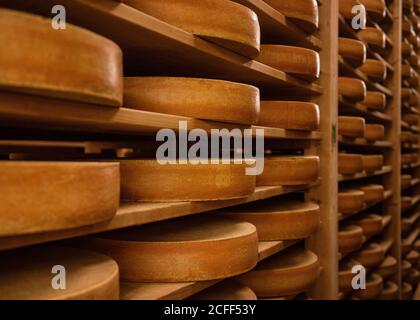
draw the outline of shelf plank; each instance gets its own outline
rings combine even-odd
[[[388,123],[392,122],[392,117],[384,113],[377,111],[371,111],[365,106],[359,103],[355,104],[345,100],[341,95],[339,99],[340,114],[347,115],[361,116],[368,120],[380,123],[388,124]]]
[[[339,136],[339,143],[343,146],[365,147],[372,148],[391,148],[392,146],[392,142],[390,141],[367,141],[366,139],[362,138],[357,138],[353,140],[351,139],[347,139],[341,136]]]
[[[321,140],[323,136],[322,132],[316,131],[308,131],[290,130],[278,128],[274,128],[258,126],[252,126],[253,131],[255,137],[257,129],[263,129],[265,138],[285,139],[302,140]]]
[[[339,180],[340,182],[356,180],[360,179],[367,178],[375,176],[384,175],[392,172],[392,167],[390,166],[384,166],[382,170],[379,170],[373,173],[370,173],[368,174],[364,172],[353,175],[339,175]]]

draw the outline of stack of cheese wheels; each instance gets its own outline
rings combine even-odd
[[[366,47],[364,43],[358,40],[339,37],[339,54],[347,61],[353,66],[356,67],[360,66],[365,63],[366,59]]]
[[[401,198],[401,211],[403,212],[407,211],[411,208],[412,204],[412,198],[410,197],[404,196],[402,197]]]
[[[414,68],[418,68],[420,64],[419,59],[419,57],[414,53],[416,52],[412,52],[412,53],[409,58],[409,62],[412,67]]]
[[[365,63],[360,67],[357,69],[359,70],[367,75],[372,80],[380,82],[386,79],[387,74],[387,70],[386,66],[384,62],[376,59],[367,59]]]
[[[384,18],[386,14],[386,5],[384,0],[360,0],[360,1],[365,7],[369,15],[369,17],[378,22]]]
[[[257,15],[253,11],[242,5],[226,0],[204,0],[200,1],[188,0],[173,0],[168,2],[167,0],[123,0],[127,5],[175,26],[186,31],[250,58],[254,58],[258,56],[260,44],[260,28]]]
[[[406,122],[411,125],[418,125],[419,123],[419,115],[413,114],[405,114],[402,116],[402,120]]]
[[[409,284],[405,282],[403,282],[402,287],[402,291],[401,289],[402,295],[402,299],[405,300],[411,300],[413,295],[413,287]]]
[[[120,160],[121,178],[121,195],[123,200],[144,201],[204,201],[240,198],[245,197],[253,193],[255,189],[255,176],[250,175],[246,175],[247,163],[235,164],[232,159],[231,164],[225,164],[221,163],[217,164],[159,164],[157,160],[125,160]]]
[[[282,297],[295,295],[305,291],[311,287],[317,279],[319,272],[319,264],[318,257],[312,252],[296,247],[280,253],[265,260],[258,264],[256,268],[249,272],[235,278],[240,282],[253,290],[258,297]]]
[[[272,7],[280,12],[300,26],[307,32],[311,34],[315,32],[318,28],[319,23],[319,19],[318,4],[316,0],[298,0],[294,1],[274,0],[265,0],[264,2],[268,3]]]
[[[363,138],[365,134],[365,127],[366,129],[365,119],[361,117],[345,116],[339,116],[338,119],[338,131],[339,135],[341,135],[347,138]]]
[[[249,288],[236,281],[228,279],[230,280],[225,280],[213,286],[190,297],[188,300],[250,300],[257,300],[256,294]]]
[[[310,102],[286,101],[261,101],[260,114],[259,113],[258,125],[263,126],[296,130],[313,131],[319,129],[320,121],[320,114],[318,105]]]
[[[407,262],[409,261],[403,260],[401,264],[401,269],[402,277],[404,278],[408,276],[409,272],[409,271],[412,267],[411,263]]]
[[[355,102],[363,101],[366,97],[366,91],[367,91],[365,82],[361,80],[355,78],[347,77],[339,77],[338,86],[340,96],[341,95],[346,99]]]
[[[384,159],[383,155],[363,155],[362,158],[363,164],[363,168],[367,173],[371,173],[376,171],[381,170],[384,164]]]
[[[277,69],[312,82],[319,78],[320,70],[320,60],[319,53],[313,50],[299,47],[280,45],[261,45],[261,51],[256,60]]]
[[[350,223],[358,226],[362,228],[363,232],[363,234],[367,237],[371,237],[373,236],[381,233],[384,227],[383,222],[383,220],[381,216],[374,214],[370,214],[360,218],[356,219]]]
[[[393,257],[391,256],[387,256],[384,260],[378,267],[379,268],[375,271],[385,279],[387,279],[395,275],[398,271],[398,264],[397,260]]]
[[[270,186],[293,185],[304,185],[316,182],[319,178],[320,164],[319,157],[315,156],[270,156],[265,158],[264,170],[262,174],[257,177],[257,186]]]
[[[353,12],[353,8],[356,6],[363,6],[359,0],[339,0],[339,12],[345,19],[349,20],[353,19],[355,15]]]
[[[384,285],[383,289],[381,293],[377,298],[379,300],[397,300],[399,295],[399,288],[394,282],[390,281],[386,281]]]
[[[363,243],[363,229],[357,226],[350,225],[348,226],[340,227],[338,244],[339,242],[339,252],[344,253],[352,252],[360,249]]]
[[[339,213],[346,215],[353,214],[358,212],[362,210],[365,206],[365,196],[363,191],[359,190],[347,190],[339,192],[338,197],[338,209]]]
[[[0,236],[7,236],[37,233],[67,229],[93,224],[111,219],[115,214],[119,205],[120,183],[119,167],[117,163],[75,162],[47,162],[25,161],[6,161],[0,161],[0,192],[1,196],[0,207]]]
[[[385,109],[386,105],[386,97],[383,93],[375,91],[368,91],[367,90],[366,95],[365,99],[360,103],[365,106],[370,110],[377,111],[381,111]]]
[[[385,253],[385,251],[382,246],[376,243],[372,243],[367,246],[366,246],[361,250],[357,252],[354,256],[354,259],[364,266],[366,268],[371,268],[376,267],[382,263],[384,259]]]
[[[408,174],[405,174],[401,175],[401,187],[403,190],[409,188],[411,186],[412,176]]]
[[[222,213],[221,214],[223,217],[235,219],[252,223],[257,229],[259,241],[266,241],[287,240],[307,238],[315,232],[320,222],[320,209],[318,204],[293,201],[268,200],[263,202],[249,204],[237,207]]]
[[[359,173],[363,171],[363,158],[360,154],[355,154],[339,153],[338,158],[338,169],[340,174],[349,175],[355,174]]]
[[[371,205],[377,203],[384,200],[384,194],[385,196],[384,189],[384,185],[371,184],[369,185],[361,186],[360,189],[364,192],[365,196],[365,202],[369,205]]]
[[[77,245],[90,248],[105,254],[115,259],[119,265],[122,279],[135,282],[176,282],[201,281],[225,278],[240,274],[250,270],[255,266],[258,260],[258,238],[255,226],[249,223],[207,216],[199,216],[177,219],[113,232],[80,240]]]
[[[381,293],[383,289],[383,278],[379,275],[375,273],[373,273],[368,276],[366,283],[366,288],[362,290],[354,290],[353,293],[354,297],[361,300],[371,300],[377,298]]]
[[[385,137],[385,128],[383,125],[377,124],[366,124],[365,128],[365,132],[364,136],[366,140],[371,141],[379,141],[384,139]]]
[[[113,300],[119,299],[119,271],[117,263],[107,256],[93,252],[78,249],[49,245],[50,246],[32,247],[26,249],[2,252],[0,256],[1,261],[0,268],[0,300]],[[60,272],[61,268],[54,268],[54,266],[63,266],[65,270],[65,289],[57,289],[53,287],[54,281],[52,272]],[[55,284],[62,285],[61,279]]]
[[[241,124],[255,124],[258,118],[260,106],[259,92],[258,88],[248,85],[219,80],[188,78],[160,77],[126,77],[124,80],[124,106],[130,108],[139,109],[154,112],[184,116],[202,119],[229,122]]]
[[[374,27],[367,27],[358,32],[358,36],[366,43],[375,48],[385,48],[386,44],[386,37],[384,32]]]
[[[58,32],[51,27],[51,20],[34,15],[0,8],[0,27],[3,31],[0,38],[2,45],[0,49],[0,67],[2,74],[0,81],[0,88],[13,91],[96,104],[118,107],[122,105],[123,88],[122,73],[122,53],[120,48],[110,40],[73,25],[67,23],[65,32]]]

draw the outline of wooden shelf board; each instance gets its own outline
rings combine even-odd
[[[392,122],[392,117],[384,113],[377,111],[371,111],[365,106],[359,103],[355,104],[348,101],[341,96],[339,98],[340,114],[359,116],[361,116],[368,120],[386,124]]]
[[[370,173],[368,174],[364,172],[353,175],[346,176],[339,174],[339,181],[349,181],[361,179],[370,177],[382,175],[387,174],[392,172],[392,167],[388,165],[389,166],[384,166],[382,170],[377,171],[373,173]]]
[[[323,136],[321,132],[317,131],[307,131],[291,130],[279,128],[274,128],[258,126],[252,126],[253,131],[255,137],[257,129],[263,129],[265,138],[285,139],[304,140],[321,140]]]
[[[413,230],[407,237],[402,239],[402,243],[405,245],[409,245],[412,246],[417,239],[419,235],[420,231],[420,229],[418,228],[417,228]]]
[[[392,146],[392,142],[388,141],[376,141],[370,142],[363,138],[358,138],[353,140],[351,139],[347,139],[341,136],[339,136],[339,143],[344,146],[366,147],[383,148],[391,148]]]
[[[403,164],[402,169],[406,170],[407,169],[412,169],[420,167],[420,161],[419,163],[408,165],[404,165]]]

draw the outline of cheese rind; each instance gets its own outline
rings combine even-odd
[[[339,252],[344,253],[352,252],[356,250],[360,249],[363,243],[363,229],[357,226],[350,225],[345,227],[340,228],[338,239]]]
[[[384,187],[385,186],[381,185],[372,184],[370,185],[361,186],[360,188],[365,194],[365,202],[370,205],[370,204],[374,204],[384,200]]]
[[[386,12],[386,5],[384,0],[360,0],[360,1],[365,7],[369,15],[374,21],[378,22],[385,18]]]
[[[366,98],[366,91],[367,91],[365,82],[361,80],[355,78],[345,77],[339,77],[338,84],[338,88],[340,96],[341,95],[345,98],[353,102],[357,102],[362,101]]]
[[[353,220],[352,223],[362,228],[363,229],[363,233],[366,237],[370,237],[381,233],[383,229],[384,225],[383,224],[383,220],[381,216],[374,214],[370,214],[362,218]]]
[[[366,284],[366,289],[362,290],[354,290],[354,296],[359,299],[362,300],[371,300],[377,298],[381,293],[383,289],[383,278],[379,275],[375,273],[372,273],[368,278]]]
[[[364,41],[370,45],[380,48],[385,48],[386,44],[386,37],[384,32],[374,27],[366,27],[366,28],[358,32],[359,37]]]
[[[357,138],[364,137],[366,128],[365,119],[361,117],[343,116],[339,116],[338,119],[338,133],[343,136],[351,138]]]
[[[363,165],[363,159],[362,155],[354,154],[339,153],[338,156],[338,169],[340,174],[354,174],[362,172],[364,170]]]
[[[397,260],[393,257],[388,255],[378,268],[376,272],[380,275],[385,279],[387,279],[391,277],[398,272],[398,264]]]
[[[384,164],[384,159],[383,155],[364,155],[362,156],[363,166],[364,170],[368,173],[372,173],[374,172],[382,169]]]
[[[383,262],[385,253],[384,249],[379,245],[375,243],[373,243],[358,252],[354,255],[354,259],[364,266],[366,268],[371,268],[375,267],[379,265]]]
[[[339,40],[339,53],[344,59],[350,63],[355,67],[362,65],[366,60],[366,47],[364,43],[358,40],[340,37]]]
[[[343,191],[339,192],[338,197],[338,212],[344,214],[351,214],[356,213],[360,211],[364,208],[365,204],[365,196],[363,191],[359,190],[346,190],[348,191]]]
[[[383,125],[375,124],[366,124],[365,129],[365,134],[364,136],[366,140],[371,141],[379,141],[384,140],[385,136],[385,128]]]
[[[375,59],[367,59],[364,64],[360,67],[357,69],[364,73],[370,78],[375,81],[379,81],[380,82],[386,79],[387,75],[387,69],[385,63],[379,60]]]
[[[370,110],[380,111],[386,108],[386,97],[384,93],[373,91],[368,91],[367,90],[365,99],[360,103],[364,105]]]

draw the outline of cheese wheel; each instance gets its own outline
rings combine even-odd
[[[384,139],[385,137],[385,128],[383,125],[375,124],[366,124],[365,129],[365,134],[364,136],[366,140],[371,141],[379,141]]]
[[[414,72],[414,71],[410,65],[406,64],[402,64],[401,67],[401,74],[403,79],[408,79],[412,77]]]
[[[312,203],[307,203],[291,201],[267,200],[260,203],[254,203],[230,209],[226,209],[220,214],[224,217],[244,221],[252,223],[257,229],[259,241],[267,241],[290,240],[307,238],[315,232],[320,222],[320,209],[318,204]]]
[[[408,88],[401,88],[401,97],[402,101],[408,101],[410,98],[411,92],[412,94],[412,89]]]
[[[418,270],[414,269],[410,269],[409,273],[408,274],[406,279],[404,280],[413,286],[417,286],[420,280],[420,272]]]
[[[109,220],[115,215],[119,205],[120,182],[119,167],[117,163],[75,162],[47,162],[25,161],[7,161],[0,161],[0,192],[1,196],[0,207],[0,236],[10,236],[44,232],[74,228]]]
[[[413,51],[413,47],[412,44],[406,42],[402,42],[401,47],[402,52],[402,56],[405,58],[409,57],[412,51]]]
[[[398,272],[398,262],[395,258],[391,256],[387,256],[383,262],[380,265],[376,271],[379,275],[381,275],[384,279],[388,279],[394,275]]]
[[[412,264],[406,260],[403,260],[401,264],[401,269],[402,277],[405,278],[408,276],[410,269],[411,271],[412,265]]]
[[[261,107],[258,121],[258,125],[263,126],[297,130],[304,130],[311,131],[319,129],[320,121],[320,113],[318,105],[313,103],[308,102],[286,101],[261,101]]]
[[[406,39],[412,44],[414,49],[418,49],[420,46],[420,37],[418,37],[418,36],[414,34],[411,34],[407,36]]]
[[[419,57],[417,56],[415,52],[412,52],[409,58],[409,62],[412,67],[415,68],[419,67],[420,63],[419,61]]]
[[[369,15],[373,20],[377,22],[383,20],[381,19],[385,18],[386,12],[386,5],[384,0],[360,0],[360,1],[365,7]]]
[[[238,281],[252,289],[258,297],[278,297],[295,295],[305,291],[311,287],[317,279],[319,272],[319,264],[318,257],[310,251],[299,248],[292,248],[267,259],[259,263],[255,269],[236,278]]]
[[[409,284],[405,282],[403,282],[402,287],[402,291],[401,289],[402,295],[402,299],[405,300],[411,300],[413,295],[413,287]]]
[[[402,131],[400,136],[400,140],[402,144],[408,144],[406,143],[411,144],[412,142],[412,133],[409,131]]]
[[[359,0],[339,0],[339,12],[345,19],[349,20],[354,18],[355,17],[355,13],[352,12],[353,8],[353,7],[362,5],[364,7]]]
[[[417,89],[419,86],[420,82],[420,78],[418,74],[414,71],[412,75],[408,81],[409,85],[414,88]]]
[[[383,278],[379,275],[375,273],[372,273],[372,274],[368,276],[366,283],[366,287],[365,289],[355,290],[354,292],[354,296],[361,300],[371,300],[377,298],[381,293],[383,289]]]
[[[384,259],[385,252],[383,248],[379,245],[375,243],[373,243],[358,252],[354,255],[354,259],[364,266],[366,268],[371,268],[376,267],[382,263]]]
[[[370,45],[374,47],[383,48],[385,48],[386,44],[386,37],[384,32],[374,27],[367,27],[358,32],[358,36],[365,42]]]
[[[364,155],[362,156],[363,166],[364,170],[368,173],[372,173],[376,171],[381,170],[384,164],[384,159],[383,155]]]
[[[411,90],[410,92],[409,99],[408,101],[410,106],[417,107],[420,105],[420,96],[418,92],[414,90]]]
[[[385,63],[379,60],[375,59],[367,59],[365,63],[360,67],[359,66],[358,70],[364,73],[371,79],[375,81],[379,81],[380,82],[386,79],[387,75],[387,69]]]
[[[364,81],[358,79],[347,77],[339,77],[338,84],[338,88],[340,96],[341,95],[345,98],[351,101],[356,102],[363,101],[366,97],[366,86],[364,82]]]
[[[407,35],[406,36],[411,34],[414,33],[414,29],[412,23],[408,18],[409,17],[405,16],[404,15],[402,23],[402,27],[403,35]]]
[[[257,300],[255,293],[249,288],[235,281],[231,280],[225,280],[221,282],[188,298],[188,300],[213,300],[217,301],[222,300]]]
[[[339,40],[339,54],[354,67],[357,67],[365,63],[366,59],[366,47],[364,43],[358,40],[340,37]]]
[[[360,249],[363,243],[363,229],[357,226],[350,225],[350,226],[341,227],[339,231],[338,238],[339,252],[344,253],[352,252],[356,250]]]
[[[401,211],[404,212],[410,209],[412,205],[412,198],[410,197],[401,197]]]
[[[377,298],[379,300],[397,300],[399,296],[399,288],[394,282],[388,281],[386,282],[385,282],[383,290]]]
[[[270,186],[293,185],[303,185],[316,182],[319,178],[320,164],[319,157],[315,156],[271,156],[265,158],[264,172],[261,175],[257,176],[257,186]]]
[[[254,192],[255,188],[255,176],[250,175],[246,175],[246,163],[238,164],[234,164],[232,159],[230,164],[172,164],[160,164],[155,160],[120,160],[121,178],[121,195],[123,200],[144,201],[203,201],[242,198],[248,196]]]
[[[177,27],[240,54],[250,58],[254,58],[258,56],[260,43],[260,28],[257,15],[253,11],[242,5],[226,0],[203,0],[199,1],[191,0],[124,0],[125,4]]]
[[[299,25],[307,32],[311,34],[315,32],[318,28],[319,23],[319,19],[318,4],[316,0],[296,0],[292,1],[276,0],[265,0],[264,2],[268,3],[271,6]]]
[[[115,300],[119,299],[119,272],[117,263],[109,257],[97,253],[84,250],[53,245],[28,248],[0,253],[1,260],[0,269],[0,300]],[[61,266],[65,268],[65,289],[54,289],[52,285],[56,276],[55,266]]]
[[[363,232],[363,233],[366,237],[370,237],[381,233],[384,227],[383,222],[383,220],[381,216],[374,214],[370,214],[362,218],[356,219],[350,223],[358,226],[362,228]]]
[[[340,174],[354,174],[359,173],[363,171],[363,158],[362,156],[357,154],[353,154],[339,153],[338,156],[338,169]]]
[[[340,292],[347,293],[351,291],[352,289],[352,283],[354,276],[355,278],[355,273],[352,272],[353,268],[356,264],[355,262],[348,262],[344,264],[343,263],[340,267],[339,274],[339,288]]]
[[[365,202],[369,205],[377,203],[384,200],[384,186],[380,185],[372,184],[371,185],[361,186],[360,188],[365,194]]]
[[[0,88],[7,90],[44,96],[117,107],[122,105],[123,86],[122,79],[122,53],[120,48],[113,42],[103,37],[81,28],[67,23],[65,30],[58,31],[51,28],[51,20],[34,15],[6,9],[0,9],[0,26],[1,32],[0,41],[2,45],[0,49],[0,67],[2,75],[0,79]]]
[[[338,119],[338,134],[346,137],[353,138],[364,137],[366,125],[365,123],[365,119],[361,117],[343,116],[339,116]]]
[[[386,97],[383,93],[375,91],[368,91],[367,90],[365,99],[361,102],[364,106],[366,106],[369,110],[380,111],[384,110],[386,106]]]
[[[411,153],[406,153],[408,154],[401,154],[401,164],[404,165],[408,165],[412,164],[412,162],[413,158]]]
[[[207,216],[196,216],[155,223],[143,226],[120,230],[80,240],[79,245],[105,254],[115,259],[120,267],[121,278],[128,281],[141,282],[180,282],[214,280],[229,277],[246,272],[254,267],[258,260],[258,239],[256,229],[252,224]]]
[[[402,120],[406,122],[411,125],[418,125],[419,123],[419,115],[415,114],[405,114],[402,116]]]
[[[243,124],[255,124],[257,120],[260,108],[259,101],[259,89],[255,87],[248,85],[219,80],[188,78],[154,77],[126,77],[124,80],[124,107],[143,110],[167,114],[171,114],[202,119],[229,122]]]
[[[411,186],[412,176],[410,175],[401,175],[401,187],[402,189],[406,189],[410,187]]]
[[[280,45],[261,45],[261,50],[259,56],[255,59],[262,63],[277,69],[312,82],[319,78],[320,70],[320,60],[319,53],[313,50],[299,47]]]
[[[341,213],[345,215],[348,214],[353,214],[358,212],[362,210],[365,206],[365,196],[363,191],[359,190],[346,190],[348,191],[343,191],[338,193],[338,209],[339,213]]]
[[[417,265],[419,263],[420,255],[416,250],[411,250],[405,257],[406,260],[411,263],[413,267]]]

